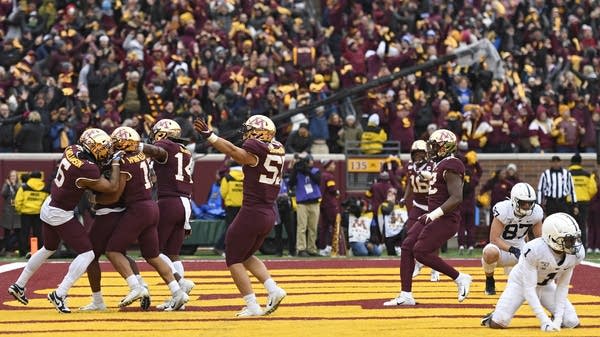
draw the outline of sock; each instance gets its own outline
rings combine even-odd
[[[482,266],[485,274],[493,274],[496,267],[497,266],[497,262],[495,262],[490,264],[486,263],[482,258]]]
[[[136,275],[135,274],[136,278],[137,279],[139,284],[143,286],[147,286],[147,285],[144,281],[143,277],[141,275],[137,274]]]
[[[177,271],[174,267],[174,266],[173,262],[164,254],[163,253],[159,254],[159,257],[168,265],[171,270],[173,274],[177,273]],[[181,275],[180,275],[180,276],[184,277]]]
[[[264,282],[264,286],[268,293],[273,293],[273,292],[277,291],[278,287],[276,283],[272,278],[269,278]]]
[[[488,276],[487,274],[486,276],[486,281],[489,280],[494,280],[494,276],[492,275]]]
[[[57,296],[62,297],[66,296],[69,290],[72,286],[83,274],[86,270],[89,265],[94,259],[94,252],[90,250],[84,253],[80,254],[72,261],[70,265],[67,273],[60,284],[56,291]]]
[[[171,264],[173,264],[173,269],[178,273],[181,278],[184,278],[184,268],[182,262],[183,261],[175,261]]]
[[[411,298],[413,297],[412,292],[409,292],[401,291],[401,294],[399,294],[403,297],[407,298]]]
[[[253,293],[252,293],[243,297],[243,298],[246,303],[247,307],[251,310],[253,310],[260,309],[260,305],[257,302],[256,295]]]
[[[168,285],[170,291],[173,296],[177,291],[179,291],[181,289],[177,281],[173,280]]]
[[[44,246],[32,255],[28,261],[24,269],[15,283],[19,286],[23,288],[25,287],[27,283],[30,278],[39,268],[55,251],[47,250]]]
[[[141,286],[136,276],[137,275],[131,275],[126,278],[126,281],[128,285],[130,290],[132,290],[136,288]]]
[[[92,295],[93,303],[98,304],[103,304],[103,297],[101,291],[99,292],[93,292]]]

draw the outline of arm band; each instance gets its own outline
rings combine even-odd
[[[211,135],[207,138],[207,142],[208,141],[212,144],[216,142],[219,138],[215,133],[211,133]]]
[[[444,214],[443,210],[439,207],[433,211],[429,213],[429,217],[432,221],[435,220],[444,215]]]

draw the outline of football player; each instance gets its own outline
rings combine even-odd
[[[119,307],[127,306],[137,300],[148,296],[148,290],[139,281],[135,275],[125,255],[127,248],[137,240],[142,256],[160,275],[172,293],[171,304],[166,311],[177,310],[189,300],[188,296],[175,279],[171,268],[159,256],[158,236],[157,229],[159,218],[159,210],[156,202],[152,199],[150,173],[150,169],[145,155],[139,151],[140,137],[136,131],[129,127],[119,127],[112,132],[111,137],[115,148],[125,152],[122,165],[119,188],[116,193],[97,195],[96,202],[102,204],[109,204],[117,202],[121,197],[126,208],[106,245],[106,255],[116,269],[127,282],[130,289],[129,294],[119,302]]]
[[[86,272],[92,293],[92,302],[78,309],[81,311],[103,311],[107,310],[101,291],[101,270],[99,262],[100,255],[105,254],[107,243],[115,228],[119,223],[122,216],[126,208],[122,198],[116,202],[109,205],[101,205],[95,201],[96,194],[91,194],[89,198],[91,203],[95,209],[95,216],[89,233],[89,237],[94,250],[95,258],[89,265]],[[147,288],[147,284],[144,281],[134,260],[128,256],[126,256],[134,273],[140,284]],[[148,295],[141,298],[140,305],[143,310],[147,310],[150,306],[151,302],[150,296]]]
[[[194,129],[218,150],[223,153],[230,156],[236,162],[243,165],[244,181],[243,201],[241,209],[227,230],[225,242],[226,246],[226,263],[233,279],[247,305],[235,316],[240,317],[268,315],[274,312],[286,295],[285,291],[277,285],[270,275],[264,263],[254,255],[274,226],[276,219],[274,204],[278,194],[283,172],[285,153],[283,145],[275,140],[276,129],[274,123],[267,117],[260,115],[253,115],[242,125],[244,142],[241,148],[224,139],[219,137],[211,131],[203,120],[197,118],[194,123]],[[258,303],[249,278],[247,271],[251,272],[265,287],[268,293],[267,304],[264,311]]]
[[[79,144],[67,147],[64,152],[51,187],[51,194],[43,203],[40,214],[43,225],[44,246],[32,255],[16,282],[9,287],[8,291],[16,300],[25,305],[29,304],[25,292],[25,287],[29,279],[39,268],[57,249],[61,240],[79,254],[72,262],[66,275],[58,288],[47,296],[49,300],[59,312],[66,313],[71,312],[66,303],[67,292],[81,276],[94,258],[93,247],[83,226],[74,215],[74,211],[86,189],[108,193],[115,192],[119,186],[121,152],[113,155],[111,139],[103,130],[93,128],[84,131],[79,140]],[[111,165],[110,179],[105,178],[101,173],[99,165],[110,159]]]
[[[419,217],[428,212],[427,199],[429,188],[429,181],[434,164],[432,161],[427,160],[427,143],[422,140],[417,140],[412,143],[410,152],[411,160],[407,166],[407,183],[403,198],[400,201],[400,205],[406,204],[406,200],[412,200],[412,207],[408,207],[409,211],[407,220],[404,226],[408,229],[416,222]],[[412,277],[418,276],[423,265],[417,261],[415,267]],[[439,272],[431,269],[431,281],[435,282],[439,280]]]
[[[485,295],[493,295],[496,293],[495,289],[494,270],[497,266],[501,267],[510,268],[516,264],[521,253],[521,249],[525,242],[528,233],[532,232],[535,237],[540,237],[542,228],[543,210],[536,202],[536,193],[532,186],[526,183],[517,183],[511,190],[510,200],[505,200],[498,203],[493,207],[493,219],[490,231],[490,243],[485,246],[483,250],[482,261],[482,266],[486,275],[486,280]]]
[[[458,289],[458,301],[462,302],[468,296],[472,277],[467,274],[460,273],[448,264],[438,256],[438,251],[445,242],[457,233],[460,219],[460,211],[458,207],[462,200],[463,177],[465,168],[461,160],[454,156],[457,146],[457,141],[454,133],[445,129],[439,129],[432,133],[427,143],[428,155],[435,163],[433,171],[429,180],[429,189],[427,201],[428,207],[428,212],[420,217],[409,229],[407,235],[402,244],[401,265],[400,273],[402,286],[401,293],[395,298],[384,303],[385,306],[406,305],[416,305],[412,292],[412,276],[415,266],[415,259],[423,264],[448,276],[454,280]]]
[[[192,153],[184,146],[185,141],[181,137],[181,129],[178,123],[170,119],[162,119],[153,126],[151,136],[154,145],[140,143],[140,150],[154,160],[153,167],[157,179],[158,203],[160,213],[158,229],[160,257],[172,267],[175,276],[184,291],[189,294],[194,286],[192,281],[184,279],[184,268],[179,255],[186,234],[191,234],[190,218],[191,214],[192,173],[193,169]],[[157,308],[163,310],[168,307],[170,301],[166,302],[157,306]]]
[[[558,331],[562,328],[576,328],[579,324],[579,319],[572,304],[567,299],[569,285],[574,269],[584,258],[585,254],[581,241],[581,233],[578,225],[573,217],[565,213],[556,213],[549,216],[543,221],[541,237],[528,242],[522,248],[522,253],[518,262],[510,273],[506,287],[499,299],[493,312],[483,317],[481,325],[492,328],[504,328],[508,327],[515,313],[526,300],[532,310],[541,323],[540,327],[542,331]],[[544,307],[551,313],[553,320],[546,314]]]

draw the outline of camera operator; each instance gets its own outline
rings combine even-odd
[[[318,255],[316,244],[317,234],[317,228],[320,212],[320,204],[321,192],[320,187],[321,173],[318,168],[313,167],[314,162],[311,154],[303,153],[295,157],[295,162],[291,174],[289,183],[291,189],[295,188],[296,199],[297,203],[297,252],[300,257],[314,256]]]

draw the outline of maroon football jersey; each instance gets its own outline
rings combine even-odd
[[[89,155],[78,145],[71,145],[65,149],[63,156],[58,166],[55,179],[53,180],[51,188],[51,196],[52,200],[49,206],[57,207],[67,211],[71,211],[75,209],[86,189],[77,184],[82,180],[96,180],[100,179],[101,175],[100,169],[95,163],[91,161]]]
[[[157,178],[157,183],[158,197],[180,197],[178,196],[190,197],[192,192],[192,163],[192,156],[191,152],[181,145],[168,139],[164,139],[154,143],[155,146],[162,148],[168,153],[167,159],[161,163],[155,159],[153,167]]]
[[[283,145],[276,141],[268,143],[253,139],[248,139],[243,143],[242,148],[258,157],[258,164],[254,167],[247,165],[243,166],[244,179],[243,190],[243,206],[249,206],[253,207],[260,206],[268,208],[272,208],[277,197],[282,176],[285,157],[285,151]]]
[[[152,184],[150,178],[150,167],[145,155],[141,152],[137,154],[128,154],[122,159],[120,168],[122,174],[124,173],[128,175],[126,186],[121,196],[121,200],[127,205],[137,201],[148,200],[152,200],[152,191],[151,193]]]
[[[433,172],[433,162],[427,161],[420,163],[414,163],[410,161],[407,167],[408,183],[410,183],[412,188],[413,196],[413,201],[421,205],[428,206],[429,183],[425,181],[419,176],[419,172],[424,171]]]
[[[456,173],[460,176],[461,181],[463,180],[465,169],[464,165],[461,160],[453,156],[450,156],[443,159],[434,166],[433,176],[430,182],[430,186],[428,198],[428,209],[431,211],[443,204],[449,197],[449,191],[443,174],[447,171],[452,171]],[[460,214],[460,207],[456,207],[452,212],[453,214],[458,215]]]

